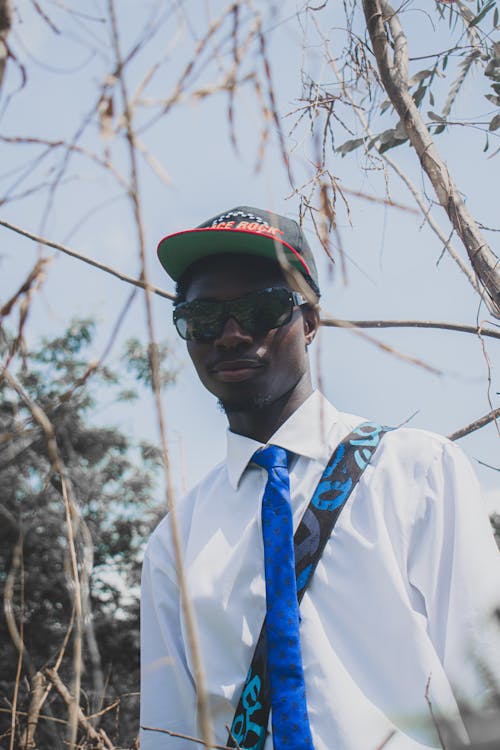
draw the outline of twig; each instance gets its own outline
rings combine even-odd
[[[21,605],[19,630],[18,649],[18,656],[13,698],[12,703],[11,726],[11,735],[10,739],[9,750],[14,750],[16,715],[17,703],[23,658],[24,646],[24,580],[23,557],[23,534],[21,528],[19,537],[14,549],[12,565],[7,578],[4,595],[4,606],[6,618],[8,620],[7,614],[9,610],[15,625],[15,620],[13,608],[13,594],[15,575],[17,568],[20,572],[21,582]]]
[[[432,703],[429,695],[430,685],[432,673],[430,673],[426,684],[425,693],[425,699],[429,709],[431,719],[438,735],[439,740],[443,749],[446,750],[446,747],[440,726],[434,713]]]
[[[12,8],[10,0],[6,0],[1,3],[0,32],[0,90],[2,85],[7,60],[9,56],[9,49],[7,45],[7,37],[11,28],[12,22]]]
[[[171,95],[165,100],[161,110],[142,126],[138,132],[143,132],[148,129],[168,113],[171,108],[180,98],[183,92],[186,83],[195,66],[196,62],[200,59],[202,54],[211,38],[214,36],[226,17],[232,13],[234,3],[231,3],[223,12],[220,17],[210,24],[204,37],[200,39],[192,56],[183,71],[177,82]],[[124,112],[125,120],[128,113]],[[121,72],[121,68],[117,69]]]
[[[147,731],[159,732],[174,737],[201,744],[208,748],[213,748],[216,750],[232,750],[227,745],[223,745],[213,744],[208,745],[204,740],[199,738],[165,729],[160,728],[141,725],[140,729]]]
[[[365,333],[351,321],[342,321],[338,319],[330,319],[330,325],[335,325],[340,328],[344,328],[349,330],[353,333],[368,341],[380,349],[402,360],[418,366],[436,375],[442,375],[442,371],[418,358],[403,353]]]
[[[488,402],[490,407],[490,411],[494,409],[493,405],[492,396],[492,368],[485,341],[480,334],[480,338],[482,349],[483,357],[486,365],[487,371],[487,389],[486,393]],[[500,426],[495,418],[495,424],[498,435],[500,438]]]
[[[499,262],[464,203],[452,179],[448,169],[438,153],[432,138],[409,90],[407,70],[408,62],[407,40],[397,14],[387,0],[362,0],[367,26],[383,85],[400,119],[410,143],[418,155],[422,167],[432,184],[440,204],[445,210],[468,255],[472,266],[490,298],[490,313],[500,318],[500,267]],[[393,48],[392,58],[390,51],[390,40]]]
[[[104,730],[101,729],[97,732],[84,714],[80,706],[78,706],[77,718],[80,725],[87,733],[90,739],[95,743],[98,750],[114,750],[114,747]],[[73,697],[56,672],[52,669],[46,668],[44,671],[45,676],[51,681],[55,689],[70,708],[73,702]]]
[[[265,34],[262,30],[260,18],[258,20],[258,34],[260,42],[260,53],[264,68],[265,75],[267,83],[267,89],[270,105],[270,112],[275,125],[279,145],[282,159],[286,170],[289,182],[293,189],[294,184],[294,180],[291,168],[290,159],[286,146],[282,128],[279,118],[275,95],[270,63],[267,54]]]
[[[42,672],[37,672],[32,679],[31,699],[27,716],[26,728],[20,740],[20,750],[33,750],[36,748],[35,735],[36,728],[40,717],[40,711],[45,699],[46,680]]]
[[[66,725],[67,721],[65,719],[61,719],[56,717],[42,714],[37,718],[60,724]],[[29,717],[29,712],[17,710],[17,716]],[[0,707],[0,713],[10,713],[12,709],[8,708],[4,708]]]
[[[3,226],[40,244],[51,247],[101,270],[124,281],[140,288],[145,289],[146,285],[144,281],[130,277],[115,269],[96,260],[82,254],[66,246],[34,234],[0,218],[0,226]],[[172,300],[174,299],[174,295],[153,285],[148,284],[149,291],[162,297]]]
[[[484,328],[480,326],[471,326],[445,322],[409,320],[343,320],[326,317],[321,319],[321,325],[328,327],[388,328],[393,327],[405,327],[432,328],[457,331],[483,335],[494,338],[500,338],[500,333],[490,328]],[[39,243],[61,251],[77,259],[89,264],[141,289],[147,289],[144,281],[130,277],[116,269],[101,263],[63,245],[33,234],[4,220],[0,219],[0,225],[12,230]],[[148,284],[149,291],[161,297],[174,301],[175,295],[155,286]],[[10,310],[10,306],[21,292],[25,291],[26,281],[11,300],[4,306],[0,312],[4,314]],[[87,374],[81,381],[86,380]],[[127,300],[127,305],[131,302]]]
[[[455,248],[434,219],[422,196],[408,176],[390,156],[385,152],[380,153],[380,149],[376,148],[379,156],[400,178],[406,185],[420,209],[427,224],[439,238],[450,255],[467,278],[469,282],[476,292],[482,293],[475,275],[464,262]],[[323,40],[328,56],[328,60],[343,92],[351,104],[354,112],[365,132],[367,141],[373,141],[374,136],[361,110],[357,107],[352,95],[341,76],[325,36],[322,33],[315,19],[314,20],[317,28]],[[485,300],[488,307],[489,300]]]
[[[108,0],[108,6],[111,23],[112,40],[116,64],[117,76],[123,101],[125,127],[129,150],[131,177],[130,197],[136,225],[141,264],[141,278],[144,282],[146,313],[150,347],[152,380],[162,451],[166,482],[166,496],[173,542],[175,560],[182,605],[185,618],[189,646],[192,658],[197,700],[197,707],[201,730],[204,742],[207,747],[213,747],[214,739],[205,684],[205,678],[192,603],[189,598],[182,556],[179,527],[178,526],[170,467],[170,462],[161,394],[161,382],[150,295],[150,286],[148,280],[144,233],[141,212],[136,156],[135,135],[132,122],[132,115],[124,75],[114,0]],[[189,73],[189,65],[185,72],[185,78]]]
[[[449,439],[454,441],[463,437],[479,429],[500,417],[500,408],[495,408],[487,414],[464,427],[447,436]]]
[[[52,469],[60,476],[65,511],[68,546],[74,590],[74,603],[76,628],[73,657],[75,677],[75,695],[69,706],[69,738],[70,750],[75,747],[78,722],[77,718],[82,669],[82,648],[83,612],[82,595],[79,576],[74,533],[73,528],[73,520],[77,520],[79,515],[72,497],[65,467],[60,457],[53,425],[41,407],[33,401],[17,379],[9,370],[2,366],[4,376],[9,384],[18,394],[29,409],[34,419],[42,429],[45,435],[48,454]]]
[[[403,320],[344,320],[327,317],[320,320],[322,326],[329,327],[346,327],[369,328],[417,328],[438,329],[469,333],[482,336],[487,336],[500,339],[500,330],[496,330],[479,326],[475,326],[437,321]]]
[[[3,306],[0,310],[0,327],[2,324],[3,318],[8,316],[21,296],[22,298],[19,305],[19,321],[17,334],[10,348],[5,364],[7,368],[23,341],[23,331],[27,318],[33,289],[38,290],[41,286],[45,278],[45,265],[50,261],[42,258],[38,260],[27,278],[14,294]],[[2,379],[0,374],[0,383]]]
[[[0,135],[0,142],[12,144],[33,145],[42,145],[46,146],[50,149],[64,148],[69,151],[86,157],[102,168],[112,173],[116,180],[124,189],[128,189],[126,181],[114,166],[110,160],[106,159],[102,159],[99,155],[73,143],[67,143],[64,141],[52,141],[35,137],[26,137],[18,136],[12,137]]]
[[[377,750],[382,750],[386,747],[390,740],[394,737],[396,733],[396,732],[395,728],[389,731],[389,732],[382,742],[374,749]]]

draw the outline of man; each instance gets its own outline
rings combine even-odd
[[[303,685],[307,707],[291,726],[292,740],[282,739],[282,726],[300,713],[301,687],[294,687],[285,699],[279,693],[297,653],[280,659],[270,625],[275,594],[271,576],[280,574],[281,562],[272,561],[264,517],[272,471],[261,463],[263,445],[286,456],[279,469],[296,529],[337,445],[365,420],[338,411],[312,386],[308,352],[318,327],[319,286],[314,259],[302,231],[294,221],[244,205],[218,215],[196,229],[167,236],[159,244],[159,259],[178,286],[173,318],[203,385],[219,400],[228,417],[227,458],[184,498],[178,508],[187,583],[197,622],[210,710],[218,745],[228,742],[228,726],[240,746],[259,735],[253,721],[264,692],[245,681],[266,613],[268,677],[261,673],[258,685],[269,678],[272,708],[265,750],[288,748],[336,750],[401,750],[441,746],[436,721],[444,732],[442,716],[454,721],[454,734],[465,743],[468,733],[458,712],[458,704],[484,708],[493,683],[483,680],[486,668],[498,676],[500,658],[491,619],[499,600],[498,555],[471,468],[458,448],[446,439],[420,430],[403,428],[387,432],[353,488],[313,574],[296,615],[296,594],[286,602],[290,629],[298,632],[297,686]],[[175,735],[201,736],[196,717],[196,695],[167,517],[154,532],[144,558],[142,600],[142,726],[168,730],[172,735],[143,729],[140,750],[179,749],[191,746]],[[232,719],[243,689],[242,721]],[[294,642],[288,631],[282,643]]]

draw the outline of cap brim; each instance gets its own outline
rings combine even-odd
[[[160,262],[172,279],[176,281],[180,278],[188,267],[200,259],[213,255],[226,254],[236,254],[260,256],[275,261],[279,261],[277,245],[283,249],[287,261],[303,274],[310,275],[310,270],[301,256],[293,247],[279,239],[255,232],[241,230],[209,228],[201,228],[185,231],[166,236],[159,243],[157,251]]]

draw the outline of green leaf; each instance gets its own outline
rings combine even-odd
[[[469,27],[473,27],[477,25],[496,5],[496,0],[490,0],[482,9],[477,16],[474,17],[469,23]]]
[[[382,114],[386,111],[392,106],[391,103],[390,99],[386,99],[381,103],[380,108],[380,113]]]
[[[492,119],[489,124],[488,131],[492,132],[496,130],[500,127],[500,114],[496,114]]]
[[[494,12],[493,23],[493,24],[495,28],[498,27],[499,18],[499,14],[498,7],[496,7]]]
[[[389,129],[380,134],[379,139],[379,145],[378,149],[381,154],[390,149],[400,145],[408,140],[401,121],[400,121],[396,127],[397,128]]]
[[[129,402],[134,401],[138,399],[138,394],[135,390],[131,389],[127,389],[119,392],[117,397],[119,401],[124,401]]]
[[[414,101],[417,107],[419,107],[425,95],[427,88],[426,86],[421,86],[414,92],[413,97]]]
[[[488,94],[484,96],[486,98],[496,106],[500,106],[500,96],[496,96],[491,94]]]
[[[427,114],[430,119],[434,121],[442,123],[446,123],[446,119],[432,111],[428,111]]]
[[[425,69],[418,72],[411,77],[408,82],[408,85],[411,86],[416,83],[420,83],[422,81],[426,78],[432,75],[433,71],[431,70]]]
[[[345,142],[334,150],[343,157],[348,153],[356,149],[364,143],[364,138],[358,138],[356,139],[351,139]]]

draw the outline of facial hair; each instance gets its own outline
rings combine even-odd
[[[255,396],[245,397],[238,399],[222,401],[218,399],[218,408],[227,415],[234,413],[247,412],[257,412],[269,406],[272,400],[271,395],[260,396],[259,394]]]

